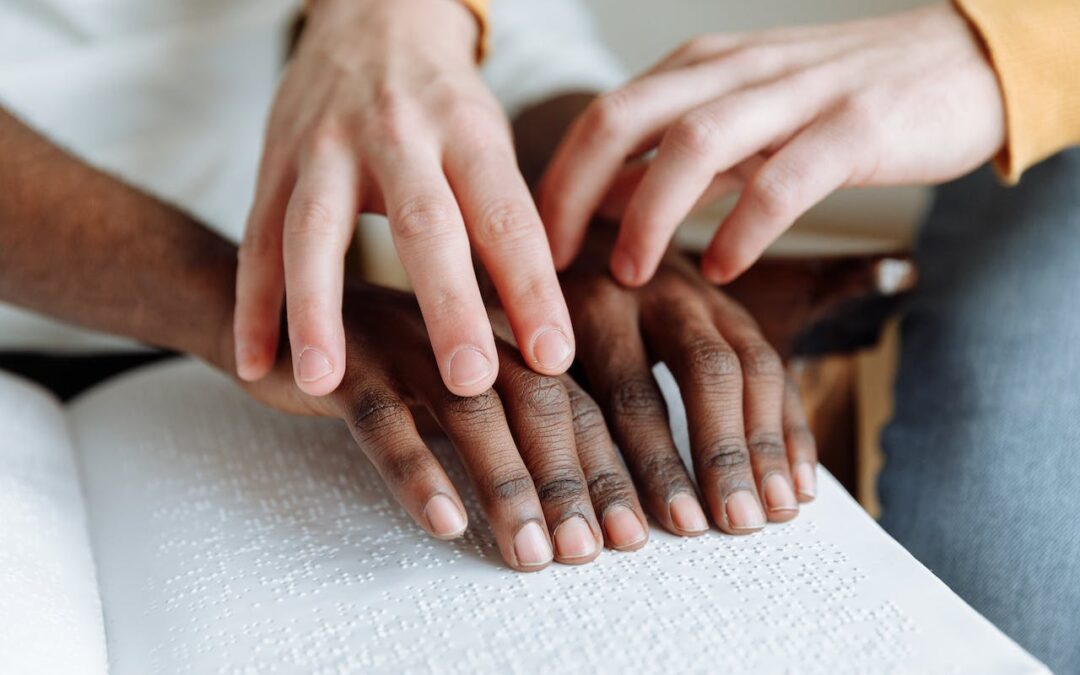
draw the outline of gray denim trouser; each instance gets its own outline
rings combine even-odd
[[[1080,673],[1080,148],[1063,153],[1028,171],[1019,187],[1005,188],[985,169],[940,188],[916,247],[922,281],[904,319],[895,415],[883,434],[887,462],[880,480],[884,527],[963,598],[1058,673]]]

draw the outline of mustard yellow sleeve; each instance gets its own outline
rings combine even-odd
[[[479,62],[483,60],[489,49],[489,0],[460,0],[463,4],[471,10],[478,22],[480,30],[477,46],[477,61]]]
[[[1063,149],[1080,142],[1080,0],[954,0],[955,4],[973,25],[986,45],[1004,95],[1007,132],[1006,146],[995,160],[995,166],[1004,180],[1015,184],[1024,170]]]

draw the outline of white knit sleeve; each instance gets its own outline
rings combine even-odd
[[[581,0],[494,0],[491,4],[491,52],[483,68],[484,77],[511,118],[530,105],[564,92],[610,89],[625,80],[624,69],[601,41],[589,12]]]

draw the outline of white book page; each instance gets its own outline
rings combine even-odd
[[[339,422],[288,418],[256,404],[226,379],[194,364],[156,366],[99,390],[76,405],[70,416],[83,461],[114,674],[243,672],[312,673],[500,672],[1035,673],[1043,668],[960,600],[883,533],[824,471],[818,498],[795,521],[745,538],[714,533],[698,538],[678,538],[654,529],[647,548],[633,553],[604,552],[593,565],[552,567],[536,574],[513,573],[502,565],[474,500],[469,500],[471,530],[453,544],[433,540],[413,525],[389,495]]]
[[[0,371],[0,672],[24,675],[94,675],[106,673],[106,657],[102,615],[77,468],[61,405],[47,391]]]

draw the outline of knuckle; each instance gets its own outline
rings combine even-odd
[[[663,141],[679,154],[695,158],[701,158],[707,156],[712,145],[716,141],[720,131],[720,127],[711,115],[696,112],[687,115],[673,125]]]
[[[625,476],[620,471],[608,470],[592,474],[588,479],[588,489],[590,496],[596,504],[605,506],[617,503],[629,503],[631,491]]]
[[[691,342],[686,349],[686,364],[691,374],[697,377],[704,376],[729,380],[736,380],[741,378],[742,366],[736,354],[728,346],[721,342],[707,338]]]
[[[445,404],[447,412],[455,418],[467,424],[487,424],[502,413],[501,401],[496,393],[492,389],[480,394],[468,397],[453,395],[448,392]]]
[[[570,469],[561,469],[536,481],[537,495],[543,503],[565,503],[579,500],[586,492],[586,486],[585,481]]]
[[[525,405],[531,414],[538,417],[548,417],[565,414],[568,410],[569,404],[568,396],[562,384],[557,378],[539,375],[526,370],[516,376],[517,380],[515,390],[519,398]]]
[[[678,47],[675,53],[675,57],[681,61],[688,61],[693,62],[711,54],[714,50],[713,45],[714,41],[712,35],[708,34],[704,34],[695,36],[684,42]]]
[[[580,435],[589,435],[606,430],[606,424],[602,413],[594,401],[586,393],[579,391],[569,391],[571,411],[576,432]]]
[[[754,436],[749,440],[748,445],[749,452],[758,457],[782,459],[786,456],[786,450],[783,438],[777,434],[773,433],[763,433]]]
[[[610,397],[611,412],[617,417],[636,417],[659,412],[663,404],[654,382],[644,377],[638,376],[625,378],[618,381],[612,386]]]
[[[449,125],[464,143],[475,149],[490,146],[496,142],[506,145],[510,143],[506,119],[498,110],[486,102],[467,99],[455,98],[449,106],[446,118]]]
[[[732,472],[746,468],[749,463],[749,451],[745,442],[741,439],[722,439],[705,448],[701,454],[701,463],[707,469],[720,471],[725,473]]]
[[[497,243],[504,246],[516,243],[541,230],[541,226],[538,220],[519,204],[509,200],[499,199],[491,202],[482,209],[474,235],[478,243],[483,244]]]
[[[860,133],[868,133],[878,128],[881,111],[876,98],[864,91],[860,91],[850,94],[842,99],[837,108],[837,112],[847,128]]]
[[[332,209],[319,199],[305,198],[290,207],[290,215],[287,226],[290,234],[306,237],[320,237],[334,235],[337,228],[337,219]]]
[[[383,390],[362,390],[352,397],[352,402],[349,408],[350,422],[354,429],[368,436],[376,434],[403,422],[408,414],[406,406],[396,397]]]
[[[517,501],[529,494],[534,488],[532,477],[521,469],[514,468],[507,470],[496,470],[487,478],[481,490],[483,499],[488,502],[494,501],[505,502],[512,502]]]
[[[758,209],[767,217],[771,219],[783,219],[791,215],[795,200],[798,178],[785,169],[770,167],[761,170],[754,179],[748,193]]]
[[[409,199],[398,207],[391,216],[391,222],[399,239],[406,244],[424,241],[446,234],[460,218],[454,206],[441,199],[422,196]]]
[[[309,158],[326,156],[335,152],[340,148],[348,144],[348,139],[341,125],[329,118],[316,124],[305,136],[301,145],[301,151]]]
[[[376,139],[387,147],[401,147],[411,140],[415,114],[412,109],[413,104],[408,96],[394,87],[384,85],[378,87],[367,123],[367,133],[363,134],[367,138]]]
[[[755,341],[746,345],[739,350],[738,355],[743,372],[750,377],[782,381],[785,376],[783,364],[778,354],[769,344],[763,341]]]
[[[790,424],[784,429],[785,440],[796,449],[802,448],[811,453],[816,453],[816,440],[811,430],[804,424]]]
[[[747,43],[733,50],[727,59],[729,66],[735,69],[761,71],[766,70],[778,61],[780,54],[770,44]]]
[[[587,130],[601,139],[608,140],[621,136],[628,125],[630,113],[633,107],[630,102],[630,98],[624,90],[617,90],[600,95],[586,114],[585,121]]]
[[[639,480],[646,485],[660,491],[664,497],[671,495],[687,488],[689,484],[682,461],[677,455],[671,453],[658,451],[649,453],[642,458],[638,464]]]

